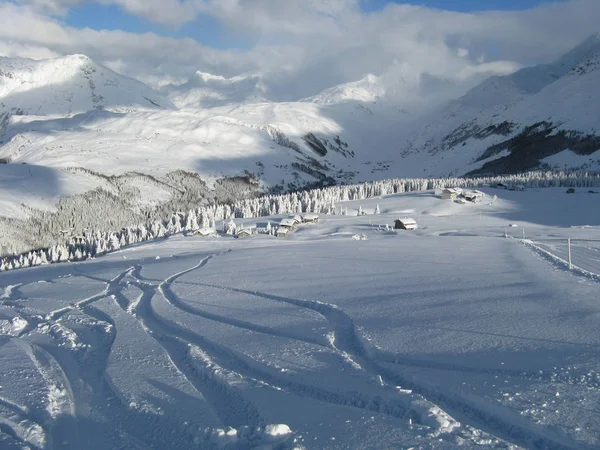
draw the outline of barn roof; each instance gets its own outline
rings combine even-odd
[[[410,218],[399,218],[398,220],[405,225],[413,224],[416,225],[417,223],[414,219]]]

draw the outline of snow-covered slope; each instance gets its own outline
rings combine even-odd
[[[126,248],[88,261],[50,265],[0,273],[0,449],[61,449],[158,448],[181,449],[422,449],[443,450],[592,449],[600,447],[599,283],[554,265],[517,241],[503,237],[506,225],[509,234],[545,242],[555,251],[567,251],[567,238],[572,238],[572,263],[600,272],[597,235],[600,215],[595,194],[566,195],[563,188],[521,192],[489,189],[486,202],[463,205],[439,199],[430,191],[336,204],[350,211],[348,215],[321,215],[319,223],[302,225],[286,239],[262,234],[239,240],[227,235],[211,238],[176,236]],[[420,223],[418,231],[391,233],[377,226],[391,223],[400,215],[411,215]],[[243,222],[261,228],[282,218],[277,216]],[[359,207],[368,215],[356,216]]]
[[[201,109],[233,104],[258,103],[266,101],[267,88],[258,76],[240,76],[227,78],[198,71],[187,83],[180,85],[172,85],[166,86],[161,90],[180,108],[188,108]]]
[[[118,74],[83,55],[72,55],[63,57],[37,61],[26,59],[0,57],[0,112],[7,111],[14,114],[67,116],[95,109],[104,109],[114,111],[127,111],[137,109],[170,109],[175,108],[171,101],[140,82]]]
[[[505,173],[534,169],[542,164],[593,169],[600,166],[598,118],[600,114],[600,35],[595,35],[553,64],[524,69],[512,75],[487,80],[464,96],[431,113],[418,118],[419,105],[415,101],[416,75],[402,65],[380,76],[368,75],[358,81],[333,87],[299,102],[269,102],[269,88],[259,76],[225,78],[199,72],[185,85],[167,87],[163,90],[183,110],[175,110],[171,101],[136,81],[113,73],[80,55],[37,62],[1,59],[0,162],[25,163],[58,168],[81,166],[106,175],[135,171],[160,176],[177,169],[193,172],[209,182],[224,177],[253,173],[265,187],[301,188],[307,185],[352,182],[393,177],[441,176],[471,173]]]
[[[600,127],[597,120],[600,113],[600,35],[596,34],[554,63],[524,69],[510,76],[490,78],[441,110],[420,119],[420,124],[407,140],[402,152],[411,171],[420,167],[430,174],[461,174],[473,171],[480,173],[510,173],[536,168],[544,158],[566,150],[573,152],[573,164],[566,164],[573,169],[582,161],[576,155],[589,155],[590,163],[598,159],[596,151],[600,150]],[[584,164],[581,168],[592,168]]]
[[[374,103],[381,99],[385,94],[385,89],[381,84],[378,77],[372,74],[369,74],[358,81],[341,84],[327,89],[316,95],[302,100],[324,105],[331,104],[335,104],[352,101],[366,103]]]

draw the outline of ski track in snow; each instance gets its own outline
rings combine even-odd
[[[378,362],[359,334],[351,317],[336,305],[317,301],[295,299],[249,290],[199,283],[203,286],[256,296],[265,299],[294,305],[314,311],[322,315],[330,324],[333,329],[332,344],[349,357],[352,363],[369,371],[376,377],[380,377],[386,384],[402,386],[411,390],[434,404],[426,406],[413,404],[419,402],[412,399],[408,403],[396,404],[392,407],[392,414],[377,399],[365,409],[372,409],[376,404],[379,411],[397,417],[408,417],[412,420],[436,428],[443,428],[438,433],[443,437],[443,431],[456,431],[460,424],[456,423],[435,405],[452,412],[466,423],[472,423],[475,427],[492,433],[499,437],[529,448],[544,449],[589,449],[594,448],[583,444],[575,444],[570,440],[551,430],[538,425],[527,423],[507,409],[500,415],[478,408],[455,395],[446,394],[436,389],[407,379],[395,372],[382,367]],[[199,264],[178,275],[182,275],[205,265],[210,257]],[[465,430],[464,437],[470,439],[471,430]],[[402,410],[400,415],[396,412],[399,405]]]
[[[47,324],[49,334],[53,340],[64,339],[66,328],[59,323],[60,319],[72,310],[79,310],[96,322],[108,324],[109,341],[102,351],[101,380],[94,386],[112,397],[119,398],[105,378],[106,363],[115,339],[116,329],[109,315],[93,307],[93,303],[105,298],[112,298],[121,309],[138,320],[146,332],[162,346],[174,366],[211,405],[224,425],[256,427],[266,425],[260,413],[231,382],[257,383],[268,388],[285,391],[322,402],[373,411],[432,427],[432,434],[443,438],[445,433],[452,432],[467,439],[473,439],[473,431],[470,426],[463,427],[436,406],[450,412],[465,423],[527,448],[544,449],[590,449],[594,447],[572,441],[549,428],[528,422],[511,411],[498,407],[493,412],[480,408],[457,396],[403,377],[397,371],[384,367],[379,363],[481,374],[506,375],[533,380],[581,384],[581,380],[563,379],[553,374],[495,369],[479,369],[444,363],[415,360],[374,348],[365,343],[350,316],[336,305],[319,301],[289,298],[257,291],[200,283],[206,287],[250,295],[311,310],[319,314],[327,320],[333,330],[328,336],[312,338],[210,313],[187,304],[174,293],[170,286],[179,278],[203,267],[213,258],[232,250],[207,256],[192,267],[170,276],[161,282],[153,283],[141,276],[142,266],[129,267],[108,281],[82,274],[88,278],[106,282],[106,287],[99,293],[49,313],[44,316],[24,317],[28,324],[18,337],[11,337],[21,344],[48,385],[48,418],[0,397],[0,407],[10,411],[17,422],[0,417],[0,430],[18,442],[33,448],[53,448],[54,434],[53,425],[58,417],[77,417],[77,401],[69,377],[58,360],[46,349],[22,339],[35,329]],[[355,369],[363,371],[382,381],[380,397],[358,392],[337,392],[295,381],[210,340],[159,315],[151,305],[157,293],[172,306],[186,313],[245,330],[331,348]],[[43,429],[47,442],[40,445],[27,437],[27,427],[22,424]],[[146,448],[144,442],[120,428],[119,432],[126,441],[139,448]],[[134,286],[142,293],[131,301],[122,291],[128,286]],[[2,299],[11,299],[22,284],[6,287]],[[583,380],[586,387],[599,389],[600,381],[596,379]],[[399,394],[395,385],[412,390],[413,394]],[[70,438],[76,443],[79,437],[71,434]],[[121,410],[127,410],[126,405],[120,405]]]
[[[418,414],[408,409],[406,403],[395,389],[390,388],[381,393],[396,397],[390,401],[380,396],[375,397],[367,394],[356,392],[339,393],[319,387],[300,383],[274,373],[256,361],[251,361],[239,355],[234,352],[164,318],[159,317],[152,309],[150,301],[156,290],[152,285],[138,279],[135,285],[145,293],[136,301],[134,310],[138,318],[143,321],[145,329],[163,344],[177,339],[194,346],[208,356],[212,364],[217,364],[220,368],[236,374],[243,378],[256,381],[262,384],[279,390],[283,390],[319,401],[341,406],[348,406],[364,410],[382,413],[395,418],[418,421]],[[220,254],[216,254],[203,259],[198,265],[169,277],[160,284],[158,288],[164,295],[165,287],[170,285],[174,280],[183,275],[206,265],[211,258]],[[117,294],[117,301],[123,310],[131,310],[130,301],[121,295]],[[185,366],[180,354],[173,359],[176,366],[180,369]],[[136,271],[132,270],[129,274],[133,275]]]
[[[194,349],[195,340],[185,339],[185,330],[158,317],[154,312],[150,303],[156,292],[156,288],[152,285],[134,278],[132,284],[143,292],[134,302],[130,302],[128,298],[119,291],[114,294],[114,298],[119,307],[139,320],[145,331],[161,345],[178,371],[184,376],[197,391],[210,401],[224,425],[238,426],[259,426],[265,424],[257,410],[250,404],[235,390],[222,381],[215,375],[218,368],[212,367],[209,361],[199,361],[204,365],[198,366],[198,359],[191,358],[191,353]],[[129,274],[134,275],[133,269]]]

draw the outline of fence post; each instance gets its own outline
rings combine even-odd
[[[572,270],[572,266],[571,249],[571,239],[568,239],[568,254],[569,266],[569,270]]]
[[[505,228],[505,233],[504,237],[507,238],[508,236],[507,231],[507,227],[503,227]]]
[[[523,227],[522,231],[523,239],[522,237],[523,241],[523,244],[525,244],[525,231]]]

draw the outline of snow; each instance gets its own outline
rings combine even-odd
[[[183,85],[170,85],[157,92],[139,82],[117,74],[80,54],[40,61],[0,58],[0,158],[12,160],[12,164],[0,165],[0,216],[17,217],[27,207],[51,210],[58,198],[107,185],[101,178],[81,175],[69,180],[59,169],[81,167],[106,175],[140,172],[158,177],[178,169],[196,173],[210,185],[223,176],[238,176],[247,171],[257,175],[263,188],[293,183],[296,188],[328,176],[340,183],[399,177],[463,175],[510,153],[506,148],[478,162],[484,150],[517,135],[523,128],[545,120],[560,130],[573,130],[583,134],[597,135],[600,41],[594,36],[554,63],[527,68],[505,77],[491,77],[462,97],[424,115],[412,96],[417,95],[407,73],[375,75],[367,74],[362,79],[335,86],[307,99],[291,102],[274,102],[260,77],[249,73],[230,78],[199,72]],[[562,168],[598,169],[597,155],[591,161],[567,151],[540,162]],[[154,192],[154,185],[131,179],[127,181],[140,191],[140,201],[151,204],[169,199],[169,192]],[[313,149],[303,139],[310,133],[328,145],[324,156]],[[515,126],[503,134],[474,134],[506,122]],[[19,164],[38,167],[32,175]],[[307,173],[316,168],[322,173],[318,175]]]
[[[139,109],[175,108],[170,101],[140,82],[118,74],[103,66],[97,64],[85,55],[71,55],[63,57],[37,61],[27,59],[0,57],[0,112],[4,111],[41,116],[67,116],[95,109],[106,109],[114,111],[127,111]]]
[[[568,149],[556,154],[542,159],[541,161],[546,164],[555,169],[562,170],[566,167],[574,167],[593,172],[600,172],[600,149],[597,151],[589,155],[578,155]]]
[[[320,215],[319,224],[302,224],[284,240],[261,233],[242,240],[224,234],[219,240],[180,236],[130,247],[97,259],[0,273],[0,448],[304,448],[308,449],[371,448],[593,448],[598,447],[600,367],[598,326],[600,287],[596,279],[556,263],[520,242],[524,230],[527,240],[562,259],[567,237],[579,246],[573,253],[574,264],[590,272],[597,271],[597,235],[600,225],[596,195],[580,192],[570,196],[559,188],[521,191],[483,189],[490,201],[462,204],[442,200],[431,191],[400,194],[336,205],[371,212],[379,205],[380,215]],[[383,230],[402,213],[416,217],[420,229],[407,234]],[[282,216],[258,219],[277,223]]]

